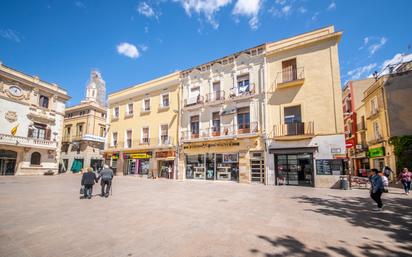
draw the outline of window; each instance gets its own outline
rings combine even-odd
[[[105,116],[105,113],[101,113],[101,117],[104,118],[105,118],[106,114]]]
[[[371,114],[376,114],[378,111],[378,107],[377,98],[375,97],[371,99]]]
[[[212,132],[214,135],[218,135],[220,132],[220,114],[219,112],[216,112],[212,113]]]
[[[99,136],[101,137],[105,137],[105,127],[104,126],[100,126]]]
[[[374,137],[377,141],[378,140],[382,139],[382,137],[380,129],[379,122],[375,121],[374,123],[373,121],[373,127]]]
[[[163,95],[162,96],[161,107],[169,107],[169,94],[165,94]]]
[[[50,130],[46,128],[48,127],[46,125],[35,123],[34,126],[34,128],[30,130],[29,128],[29,137],[35,138],[38,139],[50,139]]]
[[[221,91],[221,89],[220,82],[214,82],[213,85],[213,92],[212,96],[210,100],[213,101],[221,100],[223,99],[223,95]]]
[[[249,133],[250,131],[250,112],[249,107],[243,107],[237,109],[237,113],[238,131],[240,133]]]
[[[49,98],[47,96],[41,95],[40,94],[39,102],[39,106],[44,108],[48,108],[49,104]]]
[[[195,138],[199,137],[199,115],[194,116],[190,117],[190,128],[192,137],[196,137]]]
[[[133,116],[133,103],[129,103],[127,106],[127,114],[131,116],[132,114]]]
[[[79,136],[82,136],[83,134],[83,124],[77,124],[77,134],[75,135]]]
[[[350,113],[352,108],[351,107],[351,101],[349,97],[348,96],[345,100],[345,112]]]
[[[132,130],[128,130],[126,133],[126,146],[124,147],[128,148],[131,148],[132,146]]]
[[[69,137],[71,133],[71,128],[69,125],[67,128],[66,126],[65,135],[67,137]]]
[[[284,122],[285,124],[300,123],[302,122],[301,113],[301,106],[299,105],[297,106],[285,107],[284,110]]]
[[[143,103],[143,110],[146,111],[150,111],[150,99],[145,99]]]
[[[141,143],[144,144],[148,144],[149,142],[149,127],[144,127],[142,128]]]
[[[115,107],[113,110],[113,114],[114,118],[119,118],[119,107]]]
[[[249,78],[249,74],[245,74],[247,75],[241,75],[237,77],[238,94],[244,94],[250,92],[250,85]]]
[[[297,80],[297,68],[296,59],[294,58],[295,59],[287,60],[282,62],[282,79],[284,83],[287,82]]]
[[[112,135],[112,146],[115,146],[116,147],[118,143],[118,134],[117,132],[113,132]]]
[[[168,125],[166,124],[160,126],[161,136],[160,134],[161,140],[161,144],[169,144],[168,129]]]
[[[40,165],[41,161],[41,154],[38,152],[33,152],[31,155],[30,164],[33,165]]]

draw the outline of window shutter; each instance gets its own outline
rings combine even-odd
[[[51,129],[46,129],[46,140],[50,140],[51,138]]]
[[[33,130],[34,129],[30,128],[28,130],[28,137],[31,138],[33,137]]]

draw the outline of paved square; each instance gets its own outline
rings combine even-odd
[[[132,177],[116,177],[113,186],[113,197],[107,199],[96,196],[89,200],[79,200],[80,175],[63,175],[51,177],[0,177],[0,256],[25,256],[48,257],[73,256],[84,257],[89,256],[138,257],[153,256],[157,257],[170,256],[176,257],[207,256],[395,256],[410,256],[412,248],[411,196],[402,195],[400,189],[393,189],[391,193],[383,195],[386,211],[379,213],[372,212],[373,205],[366,190],[352,190],[348,191],[294,187],[270,187],[220,182],[149,180]],[[99,186],[94,186],[94,194],[99,193]]]

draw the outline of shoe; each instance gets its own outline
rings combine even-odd
[[[372,210],[378,212],[382,211],[382,208],[375,208]]]
[[[88,199],[91,199],[91,196],[88,196]]]
[[[106,193],[105,198],[108,198],[109,195],[107,194]]]

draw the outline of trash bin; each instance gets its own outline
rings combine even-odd
[[[340,189],[344,190],[348,190],[349,188],[349,182],[347,177],[345,176],[341,176],[340,179]]]

